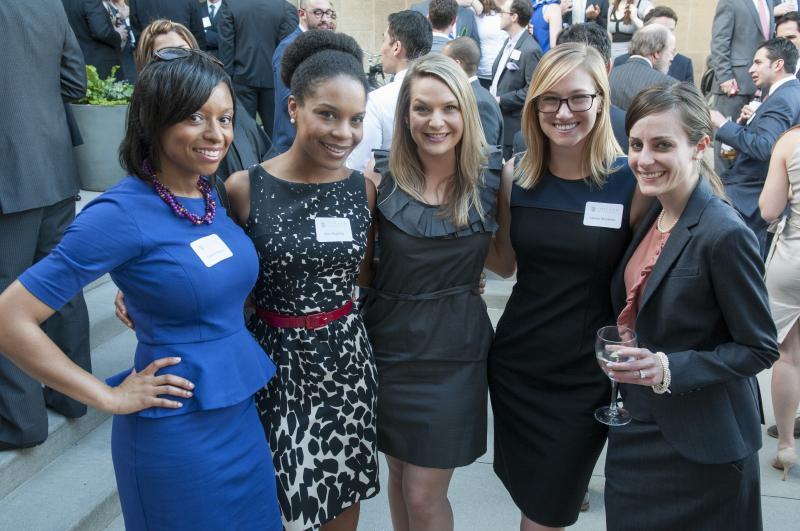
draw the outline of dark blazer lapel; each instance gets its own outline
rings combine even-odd
[[[502,53],[505,48],[506,47],[509,40],[509,38],[507,38],[503,43],[502,48],[501,46],[500,52],[497,56],[493,65],[492,72],[492,78],[493,80],[495,76],[498,68],[499,68],[499,64],[502,58]]]
[[[521,48],[527,38],[532,38],[528,32],[527,31],[523,31],[517,41],[514,48],[516,50],[522,49]]]
[[[647,282],[639,307],[640,313],[648,301],[660,284],[692,237],[692,229],[697,223],[705,207],[713,195],[710,185],[702,177],[692,193],[682,214],[667,241],[659,257]]]
[[[754,18],[754,22],[755,22],[760,34],[763,34],[761,24],[761,20],[756,7],[753,0],[743,0],[751,14]],[[771,6],[767,5],[767,9]]]

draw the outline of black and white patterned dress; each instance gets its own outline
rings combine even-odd
[[[253,314],[248,327],[277,366],[278,372],[256,399],[272,453],[283,520],[287,531],[314,529],[358,501],[372,497],[379,492],[375,421],[377,378],[373,355],[360,315],[355,311],[319,329],[287,329],[270,326]],[[333,311],[343,306],[351,298],[360,263],[365,254],[370,217],[363,175],[354,171],[347,179],[331,183],[309,184],[289,182],[270,175],[260,166],[250,169],[251,212],[245,230],[255,243],[261,265],[254,292],[255,305],[268,311],[294,316]],[[315,225],[315,217],[349,218],[353,241],[318,242]]]

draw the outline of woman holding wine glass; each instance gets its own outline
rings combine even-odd
[[[756,374],[772,365],[778,357],[775,327],[771,318],[763,279],[764,269],[755,237],[723,197],[722,183],[702,157],[711,144],[712,124],[704,98],[692,84],[653,87],[638,94],[627,112],[626,126],[630,139],[629,162],[642,194],[658,199],[642,222],[615,276],[612,295],[620,324],[636,331],[638,348],[624,348],[619,353],[628,360],[604,364],[609,376],[620,383],[625,407],[633,418],[630,424],[609,429],[605,495],[607,527],[613,530],[653,530],[696,529],[701,521],[703,529],[761,530],[758,451],[761,445],[760,415]]]
[[[521,531],[566,527],[576,521],[594,466],[606,440],[607,428],[595,420],[594,409],[609,403],[609,381],[598,368],[595,356],[595,339],[598,328],[615,322],[610,299],[611,278],[628,244],[638,208],[633,208],[635,181],[613,135],[609,114],[609,89],[604,60],[596,50],[580,43],[557,45],[542,58],[532,80],[523,112],[522,130],[528,150],[504,167],[498,207],[499,227],[486,265],[499,274],[509,277],[518,266],[517,281],[497,329],[489,360],[489,384],[494,416],[495,445],[494,469],[521,511]]]

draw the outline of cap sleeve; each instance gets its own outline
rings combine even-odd
[[[37,298],[55,310],[60,308],[92,281],[142,253],[141,231],[122,205],[112,197],[101,196],[85,207],[65,232],[59,244],[51,253],[24,272],[19,278],[20,282]]]
[[[469,212],[467,226],[457,227],[449,220],[439,215],[438,207],[423,203],[413,198],[399,188],[388,170],[388,151],[379,160],[379,152],[375,150],[376,172],[381,173],[382,177],[378,193],[378,209],[386,219],[410,236],[436,238],[461,237],[484,232],[494,232],[498,227],[496,220],[496,206],[502,167],[502,153],[494,147],[488,155],[488,166],[484,169],[479,186],[479,198],[483,215],[473,206]],[[384,171],[378,171],[379,165]]]

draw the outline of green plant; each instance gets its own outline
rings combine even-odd
[[[86,65],[87,81],[87,92],[85,97],[77,102],[80,103],[94,105],[123,105],[129,103],[133,90],[133,85],[126,81],[117,80],[115,76],[118,66],[113,67],[109,76],[105,79],[101,79],[95,66],[91,65]]]

